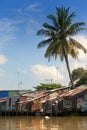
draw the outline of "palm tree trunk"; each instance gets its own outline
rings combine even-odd
[[[64,51],[65,60],[68,72],[71,83],[71,89],[74,87],[73,82],[73,81],[70,70],[68,59],[68,57],[65,51],[65,48]]]

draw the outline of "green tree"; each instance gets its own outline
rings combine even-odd
[[[47,46],[46,52],[45,53],[45,57],[48,58],[49,61],[51,57],[54,57],[56,61],[57,56],[59,55],[59,56],[62,62],[65,59],[66,64],[69,76],[72,86],[73,88],[73,82],[70,70],[68,59],[68,55],[71,55],[74,59],[78,58],[79,50],[80,49],[84,51],[85,54],[87,51],[85,47],[84,47],[77,41],[70,37],[73,36],[79,32],[79,31],[84,30],[83,26],[86,24],[83,22],[81,22],[73,23],[73,18],[76,16],[74,12],[70,13],[68,8],[60,7],[62,8],[56,8],[56,14],[52,14],[48,15],[47,19],[48,18],[50,19],[52,23],[48,24],[50,23],[45,23],[43,24],[43,28],[39,30],[38,29],[37,35],[42,35],[48,37],[46,38],[39,43],[37,47],[40,48]]]
[[[80,79],[75,85],[75,87],[77,87],[81,85],[87,84],[87,70],[82,77]]]
[[[74,81],[80,78],[85,74],[86,70],[85,69],[81,67],[81,68],[74,69],[72,72],[72,76],[73,80]]]
[[[42,84],[35,86],[37,87],[33,87],[37,90],[48,90],[52,89],[61,88],[63,86],[60,84],[54,84],[56,83],[52,84],[48,84],[40,83]]]

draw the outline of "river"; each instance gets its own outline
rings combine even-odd
[[[35,117],[31,116],[31,117],[24,116],[24,117],[22,116],[20,117],[0,117],[0,130],[87,130],[87,117],[51,117],[48,119],[47,119],[44,117]]]

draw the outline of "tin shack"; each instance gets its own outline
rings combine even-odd
[[[42,114],[45,113],[43,114],[50,113],[51,115],[52,111],[52,106],[53,102],[57,101],[56,100],[59,96],[59,95],[64,93],[70,90],[70,87],[62,87],[64,88],[60,88],[51,90],[40,91],[36,91],[28,93],[23,94],[20,98],[19,103],[18,101],[19,110],[20,112],[22,108],[22,111],[26,111],[28,113],[32,113],[36,115],[38,114]],[[25,96],[25,101],[24,99]]]
[[[66,111],[79,111],[83,112],[87,110],[87,85],[82,85],[78,87],[72,90],[71,90],[63,95],[63,109]]]

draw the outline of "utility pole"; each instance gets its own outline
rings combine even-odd
[[[53,80],[54,79],[49,80],[51,81],[51,85],[53,81]]]
[[[53,81],[53,79],[45,79],[45,81],[49,82],[49,80],[51,85]]]
[[[18,91],[19,89],[20,84],[19,81],[19,70],[17,73],[18,82],[17,80],[18,84],[17,82]]]

